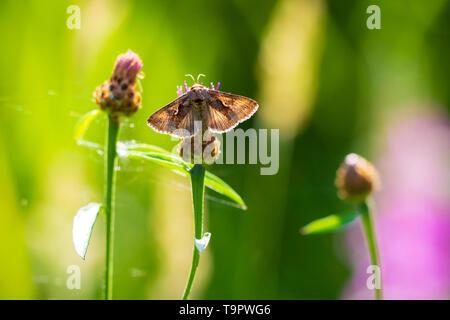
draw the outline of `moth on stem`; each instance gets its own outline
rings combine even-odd
[[[183,94],[183,87],[177,87],[178,98],[155,112],[148,119],[148,125],[159,133],[168,134],[183,139],[179,146],[179,154],[186,162],[195,163],[189,172],[191,180],[194,215],[194,226],[195,232],[192,264],[188,280],[182,298],[188,299],[193,284],[200,259],[200,253],[207,247],[211,234],[203,232],[205,169],[204,165],[212,163],[220,155],[220,142],[215,138],[214,133],[222,133],[230,130],[253,115],[258,108],[258,103],[252,99],[219,91],[219,83],[215,89],[213,82],[210,89],[198,83],[200,74],[192,87],[188,87],[185,80],[184,87],[185,91]],[[187,75],[194,79],[193,75]]]
[[[372,210],[372,201],[370,197],[373,191],[379,187],[379,176],[375,167],[369,161],[358,155],[353,153],[347,155],[344,161],[337,171],[335,183],[338,190],[338,196],[342,199],[357,204],[354,212],[330,216],[313,221],[301,229],[300,232],[305,235],[338,230],[345,226],[359,216],[361,217],[362,226],[365,233],[371,264],[380,268],[376,237],[373,223]],[[381,279],[377,279],[375,286],[375,297],[378,301],[382,299]]]

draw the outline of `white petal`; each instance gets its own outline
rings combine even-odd
[[[79,209],[75,217],[74,218],[72,235],[73,233],[73,241],[76,251],[82,259],[85,259],[86,254],[90,239],[92,231],[94,225],[99,212],[102,207],[102,205],[98,203],[91,203]]]
[[[205,250],[209,243],[211,237],[211,233],[207,232],[206,232],[202,238],[203,239],[194,239],[195,245],[197,249],[198,249],[200,253],[204,250]]]

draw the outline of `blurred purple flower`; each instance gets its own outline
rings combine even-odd
[[[118,56],[115,62],[113,74],[110,79],[105,81],[102,85],[98,87],[94,93],[95,100],[101,109],[107,111],[115,121],[119,121],[119,115],[129,116],[135,113],[141,106],[141,97],[140,93],[136,91],[136,81],[138,77],[138,74],[143,65],[142,61],[138,55],[130,50],[127,51],[127,52]]]
[[[376,165],[380,172],[382,188],[376,199],[377,206],[375,220],[380,253],[382,286],[385,299],[450,299],[450,238],[449,157],[450,126],[447,115],[421,114],[405,117],[403,114],[396,123],[388,128],[386,149]],[[373,291],[366,288],[366,280],[370,275],[365,272],[370,263],[361,230],[355,226],[349,230],[348,240],[353,268],[353,276],[344,293],[344,298],[357,299],[373,299]]]
[[[126,80],[130,84],[134,84],[136,80],[137,76],[143,65],[142,61],[139,56],[129,49],[125,54],[122,54],[118,56],[115,63],[114,70],[112,78],[120,83],[121,81]]]

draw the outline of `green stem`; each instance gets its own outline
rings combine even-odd
[[[381,269],[380,264],[379,266],[378,252],[375,233],[372,216],[369,206],[365,203],[361,203],[359,206],[359,209],[361,216],[363,228],[365,233],[368,247],[372,265],[374,265]],[[382,300],[382,291],[381,286],[379,288],[375,288],[375,296],[376,300]],[[381,274],[377,275],[381,277]]]
[[[190,171],[192,190],[193,201],[194,217],[195,239],[201,239],[203,234],[203,221],[204,199],[204,185],[205,169],[203,165],[199,164],[195,164],[193,168]],[[200,257],[200,253],[194,243],[194,248],[193,255],[192,264],[188,280],[182,299],[187,300],[191,290],[197,269],[199,264]]]
[[[105,287],[104,296],[106,300],[111,300],[113,295],[113,268],[114,246],[114,223],[115,219],[114,210],[115,173],[116,157],[116,147],[119,128],[119,122],[112,119],[110,115],[109,118],[106,149],[105,166],[105,181],[104,190],[105,194],[104,205],[106,220],[106,262]]]

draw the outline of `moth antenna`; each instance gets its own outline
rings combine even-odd
[[[204,74],[200,74],[197,76],[197,80],[196,83],[198,83],[201,76],[206,77]]]
[[[195,78],[194,79],[193,75],[189,74],[184,75],[187,77],[191,77],[194,83],[196,83]]]

